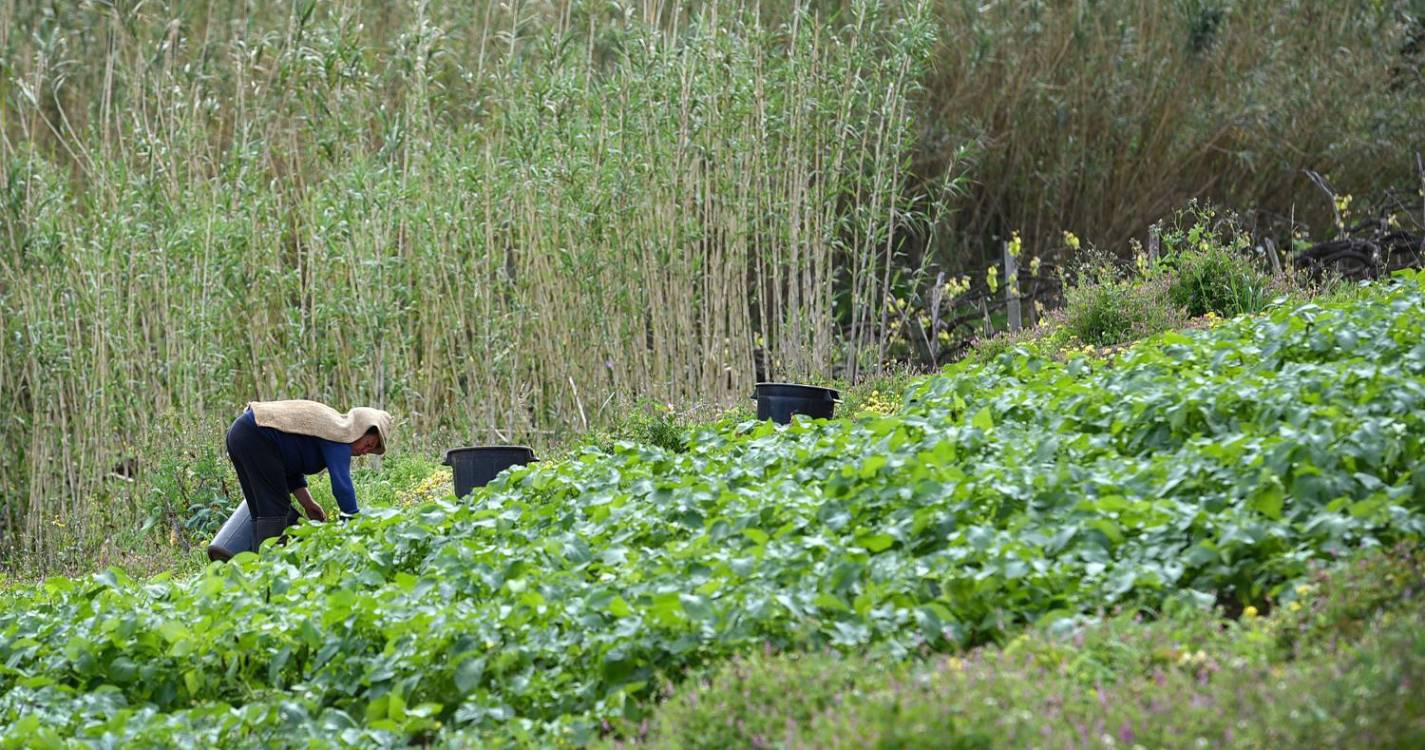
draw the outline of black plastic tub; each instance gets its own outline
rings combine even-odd
[[[446,453],[443,463],[453,469],[455,493],[457,497],[464,497],[477,487],[485,486],[504,470],[512,466],[528,464],[537,460],[532,449],[525,446],[481,446],[451,449]]]
[[[770,419],[779,424],[790,424],[793,414],[801,414],[814,418],[832,418],[835,404],[839,402],[839,392],[830,388],[798,384],[763,382],[756,384],[757,416],[760,420]]]

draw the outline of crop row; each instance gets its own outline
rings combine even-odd
[[[899,414],[817,422],[728,424],[693,432],[681,452],[628,443],[510,472],[466,503],[447,498],[367,517],[344,528],[304,526],[289,546],[210,567],[192,580],[132,580],[116,571],[9,593],[0,610],[0,713],[6,747],[209,746],[368,746],[431,739],[446,743],[585,744],[613,716],[637,716],[663,683],[705,663],[760,649],[831,648],[904,654],[952,650],[1001,636],[1026,622],[1073,622],[1102,609],[1286,602],[1310,563],[1359,548],[1418,538],[1425,527],[1420,498],[1425,496],[1425,296],[1421,276],[1406,275],[1355,302],[1301,305],[1152,340],[1107,359],[1055,359],[1015,349],[984,366],[959,365],[912,387]]]

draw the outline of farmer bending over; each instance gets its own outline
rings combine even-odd
[[[345,414],[313,400],[251,402],[242,415],[236,419],[226,434],[226,445],[253,520],[253,552],[268,538],[278,536],[289,526],[297,522],[298,515],[287,496],[294,495],[311,520],[326,521],[324,510],[313,500],[307,488],[306,476],[327,470],[343,521],[360,512],[350,476],[351,457],[372,453],[384,454],[391,427],[391,415],[383,410],[358,406]],[[233,552],[210,546],[209,558],[226,561]]]

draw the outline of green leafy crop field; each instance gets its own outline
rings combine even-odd
[[[361,747],[423,743],[457,747],[584,745],[598,737],[609,719],[641,715],[665,683],[698,668],[762,650],[834,649],[899,656],[957,649],[1010,636],[1027,623],[1068,624],[1103,609],[1152,612],[1175,605],[1267,608],[1289,603],[1311,565],[1362,549],[1418,539],[1425,527],[1425,287],[1425,274],[1403,275],[1347,302],[1297,304],[1191,331],[1161,335],[1105,359],[1012,349],[986,365],[960,365],[913,385],[896,413],[778,426],[731,422],[690,432],[681,451],[624,442],[510,472],[467,502],[438,497],[376,512],[344,528],[303,526],[290,545],[210,567],[191,579],[132,580],[117,570],[10,591],[0,605],[0,713],[5,747]]]

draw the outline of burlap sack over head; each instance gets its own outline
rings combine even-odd
[[[254,401],[249,404],[258,425],[289,433],[313,436],[335,442],[352,443],[374,426],[380,435],[380,445],[374,452],[384,454],[389,441],[392,422],[391,414],[383,410],[358,406],[343,414],[322,403],[306,400],[284,400],[280,401]]]

